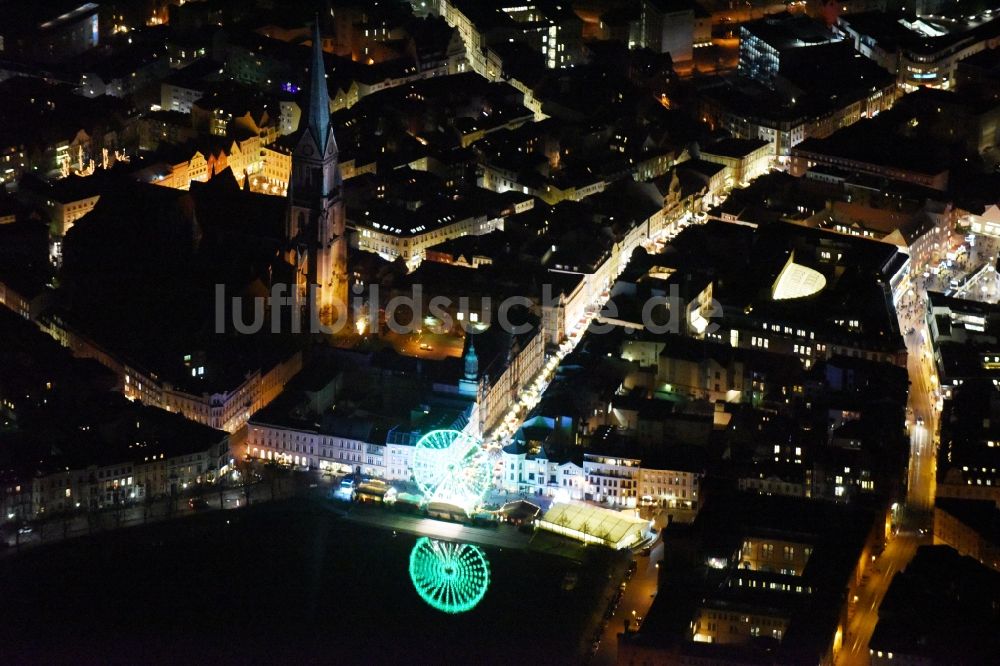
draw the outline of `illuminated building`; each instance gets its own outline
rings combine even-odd
[[[5,341],[0,351],[0,365],[5,369],[0,386],[0,422],[7,433],[20,432],[19,443],[32,454],[22,460],[9,459],[0,477],[0,523],[14,518],[21,521],[139,503],[163,496],[175,496],[196,485],[213,483],[229,464],[229,434],[176,415],[128,401],[119,393],[122,384],[113,373],[89,359],[78,359],[33,324],[0,308],[0,336]]]
[[[218,85],[213,81],[221,76],[218,64],[206,58],[177,71],[162,80],[160,84],[160,106],[162,110],[190,113],[195,102],[202,98],[214,87]]]
[[[995,502],[987,500],[966,500],[946,498],[939,498],[935,501],[934,514],[934,542],[946,544],[956,549],[960,555],[967,555],[984,565],[1000,571],[1000,513]]]
[[[479,366],[480,375],[483,379],[479,386],[478,408],[479,432],[487,433],[500,424],[504,416],[517,401],[522,398],[525,390],[541,371],[545,360],[546,335],[536,323],[528,332],[518,335],[498,334],[502,339],[492,358],[487,358],[480,346],[479,337],[476,343],[481,359]],[[500,327],[490,327],[490,332]]]
[[[669,53],[673,64],[690,62],[693,58],[695,3],[688,3],[681,0],[643,0],[639,20],[639,30],[642,41],[640,46],[650,49],[658,53]]]
[[[413,456],[415,448],[415,444],[409,441],[408,437],[401,437],[394,428],[389,434],[386,441],[385,459],[386,465],[385,479],[392,480],[408,481],[413,479]],[[402,433],[407,436],[410,433]]]
[[[530,208],[534,200],[525,195],[512,194],[505,197],[497,196],[488,210],[482,208],[487,201],[485,196],[453,197],[431,199],[414,210],[395,205],[373,202],[355,213],[352,223],[357,229],[359,249],[378,253],[389,261],[400,257],[411,265],[416,265],[425,258],[427,249],[447,240],[471,236],[480,236],[503,228],[504,218],[518,210]],[[512,206],[502,205],[511,201]]]
[[[783,14],[748,22],[740,26],[739,71],[741,75],[757,80],[767,85],[772,85],[777,77],[787,57],[795,57],[796,50],[813,48],[839,40],[839,36],[821,23],[803,15],[798,16]]]
[[[479,184],[487,189],[502,193],[512,190],[532,195],[551,205],[564,201],[580,201],[591,195],[601,192],[608,186],[608,181],[602,175],[586,170],[563,170],[549,174],[547,168],[540,174],[532,171],[532,161],[536,166],[539,161],[538,156],[529,156],[511,151],[502,154],[486,155],[480,167],[481,175],[478,179]]]
[[[572,65],[582,61],[582,22],[569,5],[555,5],[527,0],[509,2],[470,0],[441,0],[440,14],[449,24],[457,29],[465,45],[466,57],[472,70],[490,80],[496,80],[500,72],[499,57],[488,47],[498,42],[519,41],[542,54],[546,67],[553,69]]]
[[[774,148],[769,141],[761,139],[752,140],[748,139],[727,139],[702,148],[700,152],[702,159],[720,164],[727,168],[726,179],[727,187],[740,186],[767,172],[774,154]]]
[[[296,418],[287,411],[287,402],[280,401],[252,416],[248,424],[246,455],[253,459],[272,461],[300,470],[315,470],[331,474],[356,473],[379,478],[386,476],[386,448],[384,443],[385,429],[375,420],[358,417],[350,418],[331,413],[319,415],[309,421]]]
[[[157,152],[138,164],[134,176],[137,180],[174,189],[188,190],[193,182],[207,182],[216,176],[228,172],[241,187],[246,177],[252,177],[268,168],[267,173],[272,175],[276,194],[288,184],[279,180],[289,161],[280,148],[262,147],[259,136],[252,134],[239,140],[204,136],[180,145],[162,144]],[[251,179],[251,185],[255,185],[255,179]]]
[[[1000,404],[1000,355],[993,339],[982,335],[977,341],[934,343],[941,393],[944,397],[941,414],[941,431],[937,459],[935,494],[937,498],[1000,501],[1000,436],[995,425],[997,409]],[[956,321],[956,337],[961,336],[961,324]],[[945,322],[939,321],[940,328]]]
[[[0,271],[0,305],[4,306],[13,312],[28,320],[35,321],[47,305],[50,295],[50,290],[46,285],[47,279],[41,274],[37,274],[32,271],[25,271],[15,266],[5,266]]]
[[[666,510],[672,520],[689,523],[698,512],[701,501],[700,494],[700,483],[704,473],[704,466],[689,467],[683,464],[681,469],[672,469],[678,461],[658,460],[648,454],[643,457],[623,457],[608,453],[585,453],[583,461],[583,473],[586,480],[586,499],[621,507],[655,506]]]
[[[755,663],[762,640],[768,647],[768,663],[832,663],[845,646],[849,601],[860,588],[862,576],[871,563],[871,554],[883,544],[884,524],[877,512],[789,497],[769,497],[734,493],[715,496],[702,510],[694,525],[666,536],[677,550],[660,572],[659,589],[639,632],[626,632],[619,643],[619,658],[628,663]]]
[[[21,179],[19,190],[26,198],[44,207],[49,217],[49,257],[51,262],[57,266],[61,263],[63,238],[76,221],[91,211],[100,199],[100,193],[105,181],[99,176],[85,176],[72,175],[63,179],[47,181],[28,175]]]
[[[862,120],[849,127],[845,127],[824,138],[807,138],[791,149],[791,160],[789,172],[797,176],[816,166],[831,167],[908,183],[942,191],[947,189],[950,171],[937,145],[891,132],[876,119],[872,120]]]
[[[688,227],[672,241],[677,251],[669,260],[662,255],[631,265],[618,284],[640,284],[662,274],[657,282],[666,294],[675,288],[685,315],[677,324],[678,333],[697,339],[794,356],[808,369],[818,360],[844,355],[905,366],[906,351],[891,304],[908,276],[909,258],[894,245],[780,223],[754,227],[712,221]],[[721,311],[712,311],[712,298]]]
[[[695,519],[701,504],[700,489],[704,475],[704,466],[697,470],[687,469],[661,469],[662,465],[647,457],[642,463],[639,480],[639,506],[651,506],[663,509],[668,517],[668,521],[689,522]]]
[[[583,469],[579,463],[571,454],[549,453],[543,445],[533,452],[517,437],[514,442],[506,446],[501,453],[500,468],[500,486],[504,491],[514,493],[526,493],[564,499],[584,500],[587,485]]]
[[[50,0],[46,2],[8,3],[4,6],[4,19],[0,27],[0,55],[29,58],[48,63],[64,62],[98,46],[100,39],[99,28],[98,3],[75,0]]]
[[[899,84],[907,91],[923,86],[948,89],[954,86],[957,67],[962,60],[987,49],[994,48],[1000,43],[1000,22],[989,14],[952,18],[942,16],[916,16],[896,11],[855,13],[841,17],[839,29],[854,41],[856,49],[898,77]]]
[[[279,142],[261,147],[261,166],[259,174],[263,184],[258,184],[254,189],[258,190],[262,188],[265,192],[277,194],[286,194],[292,169],[292,152]]]
[[[1000,351],[997,344],[997,331],[1000,326],[1000,306],[930,291],[928,293],[926,318],[928,335],[934,354],[934,363],[943,398],[951,398],[953,392],[969,382],[991,383],[995,389],[1000,385]],[[992,395],[995,391],[986,394]]]
[[[586,498],[599,503],[605,503],[615,506],[633,508],[638,506],[640,467],[641,460],[634,458],[627,458],[587,453],[584,458],[583,467],[586,483]]]
[[[983,212],[977,214],[973,213],[969,213],[963,221],[973,233],[986,235],[1000,238],[1000,205],[996,204],[991,204],[984,207]]]
[[[292,156],[292,175],[289,191],[289,206],[286,233],[288,243],[287,260],[295,267],[297,287],[304,303],[308,297],[307,292],[311,285],[318,285],[317,301],[314,306],[321,321],[328,323],[335,319],[335,313],[345,314],[348,302],[347,245],[341,176],[338,163],[338,150],[330,120],[329,97],[318,23],[314,26],[309,101],[306,122]]]
[[[181,495],[190,488],[215,483],[229,466],[229,434],[154,410],[132,407],[134,414],[124,415],[138,427],[125,429],[124,435],[131,440],[126,445],[111,436],[100,447],[82,443],[72,453],[61,460],[57,457],[40,469],[31,483],[32,489],[33,515],[48,512],[83,510],[97,510],[149,501],[156,497]],[[121,427],[117,424],[108,424],[109,431]]]
[[[235,432],[243,426],[254,412],[262,408],[277,396],[286,384],[302,367],[301,352],[291,353],[270,363],[247,367],[245,372],[237,378],[232,375],[233,361],[220,358],[216,362],[213,358],[200,364],[190,354],[179,365],[172,359],[157,358],[154,350],[144,364],[120,357],[71,324],[65,313],[52,313],[40,322],[44,330],[79,357],[93,358],[117,374],[127,398],[182,414],[191,420],[226,432]],[[148,370],[145,366],[150,361],[169,368],[170,372]],[[204,381],[214,375],[233,380],[228,382]]]
[[[6,121],[0,129],[0,183],[10,186],[26,172],[45,178],[59,178],[74,173],[91,173],[95,167],[102,166],[102,150],[107,149],[111,158],[124,147],[125,120],[131,105],[126,99],[108,96],[89,98],[77,95],[69,85],[50,83],[40,78],[17,76],[0,81],[0,115]]]

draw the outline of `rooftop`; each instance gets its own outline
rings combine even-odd
[[[888,52],[895,52],[902,49],[917,55],[929,56],[948,51],[958,45],[1000,36],[1000,23],[991,12],[975,15],[950,18],[943,15],[917,16],[903,11],[872,11],[844,15],[840,19],[854,30],[875,40],[879,47]]]
[[[1000,548],[1000,510],[993,500],[974,500],[938,497],[935,501],[935,508],[947,513],[977,533],[988,543]]]
[[[770,142],[762,139],[749,139],[727,138],[704,147],[700,150],[704,154],[715,155],[724,157],[741,158],[747,157],[757,150],[765,146],[769,145]]]
[[[805,328],[815,334],[815,339],[828,342],[852,340],[886,350],[903,350],[902,342],[889,296],[889,281],[902,266],[905,258],[894,246],[861,238],[846,236],[779,222],[756,228],[709,220],[706,224],[686,228],[664,252],[648,259],[675,270],[669,280],[681,286],[707,281],[713,282],[713,297],[723,305],[725,319],[735,325],[759,328],[762,323]]]
[[[744,23],[741,28],[779,51],[818,45],[838,40],[837,34],[821,22],[805,15],[792,15],[788,13],[780,13],[756,20]]]
[[[949,168],[948,156],[941,145],[928,139],[907,136],[895,130],[888,111],[873,119],[863,119],[852,125],[838,130],[826,138],[806,138],[792,149],[793,155],[815,153],[857,162],[864,163],[932,176],[947,172]]]
[[[582,535],[615,548],[624,548],[639,542],[650,522],[624,513],[581,503],[555,502],[537,522],[539,527],[562,533],[569,532],[574,535]]]
[[[904,570],[895,575],[879,608],[879,619],[870,642],[872,650],[895,653],[904,659],[923,658],[935,663],[989,663],[1000,650],[1000,635],[996,630],[1000,620],[1000,573],[987,568],[967,556],[960,556],[952,547],[922,545]]]
[[[877,522],[875,514],[859,508],[810,499],[719,491],[707,497],[692,527],[675,530],[665,538],[676,540],[679,548],[663,561],[660,589],[639,631],[625,638],[641,647],[676,650],[687,656],[699,656],[707,661],[730,657],[742,663],[804,663],[819,660],[832,642],[839,618],[837,611],[863,548]],[[755,613],[784,619],[788,624],[779,642],[764,645],[751,641],[741,645],[718,645],[693,642],[691,624],[700,608],[731,610],[741,613]],[[733,560],[748,539],[756,544],[773,540],[802,544],[811,550],[800,576],[745,569]],[[736,580],[751,577],[765,581],[763,586],[738,585]],[[685,555],[680,547],[693,548]]]

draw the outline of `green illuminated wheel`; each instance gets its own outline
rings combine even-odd
[[[474,545],[444,542],[421,537],[416,543],[410,555],[409,574],[419,596],[433,608],[446,613],[461,613],[471,610],[483,599],[489,584],[489,564],[484,552]]]
[[[492,481],[493,467],[488,451],[477,438],[455,430],[434,430],[422,436],[415,447],[413,463],[414,478],[427,501],[447,503],[463,508],[467,513],[473,510],[488,490]]]

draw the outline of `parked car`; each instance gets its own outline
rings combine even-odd
[[[198,497],[200,498],[191,498],[188,503],[190,508],[194,510],[200,510],[207,509],[209,505],[206,499]]]

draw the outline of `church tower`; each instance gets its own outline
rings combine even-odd
[[[330,123],[329,96],[318,19],[314,25],[308,106],[303,118],[304,126],[292,156],[292,170],[289,189],[289,203],[286,232],[289,243],[288,260],[295,266],[297,287],[301,298],[306,299],[310,285],[318,285],[315,307],[321,322],[328,325],[348,303],[347,246],[341,176],[338,161],[338,149]]]
[[[464,372],[458,383],[459,393],[462,395],[476,397],[478,396],[479,381],[478,356],[476,352],[472,334],[467,332],[468,345],[463,356],[464,366]]]

